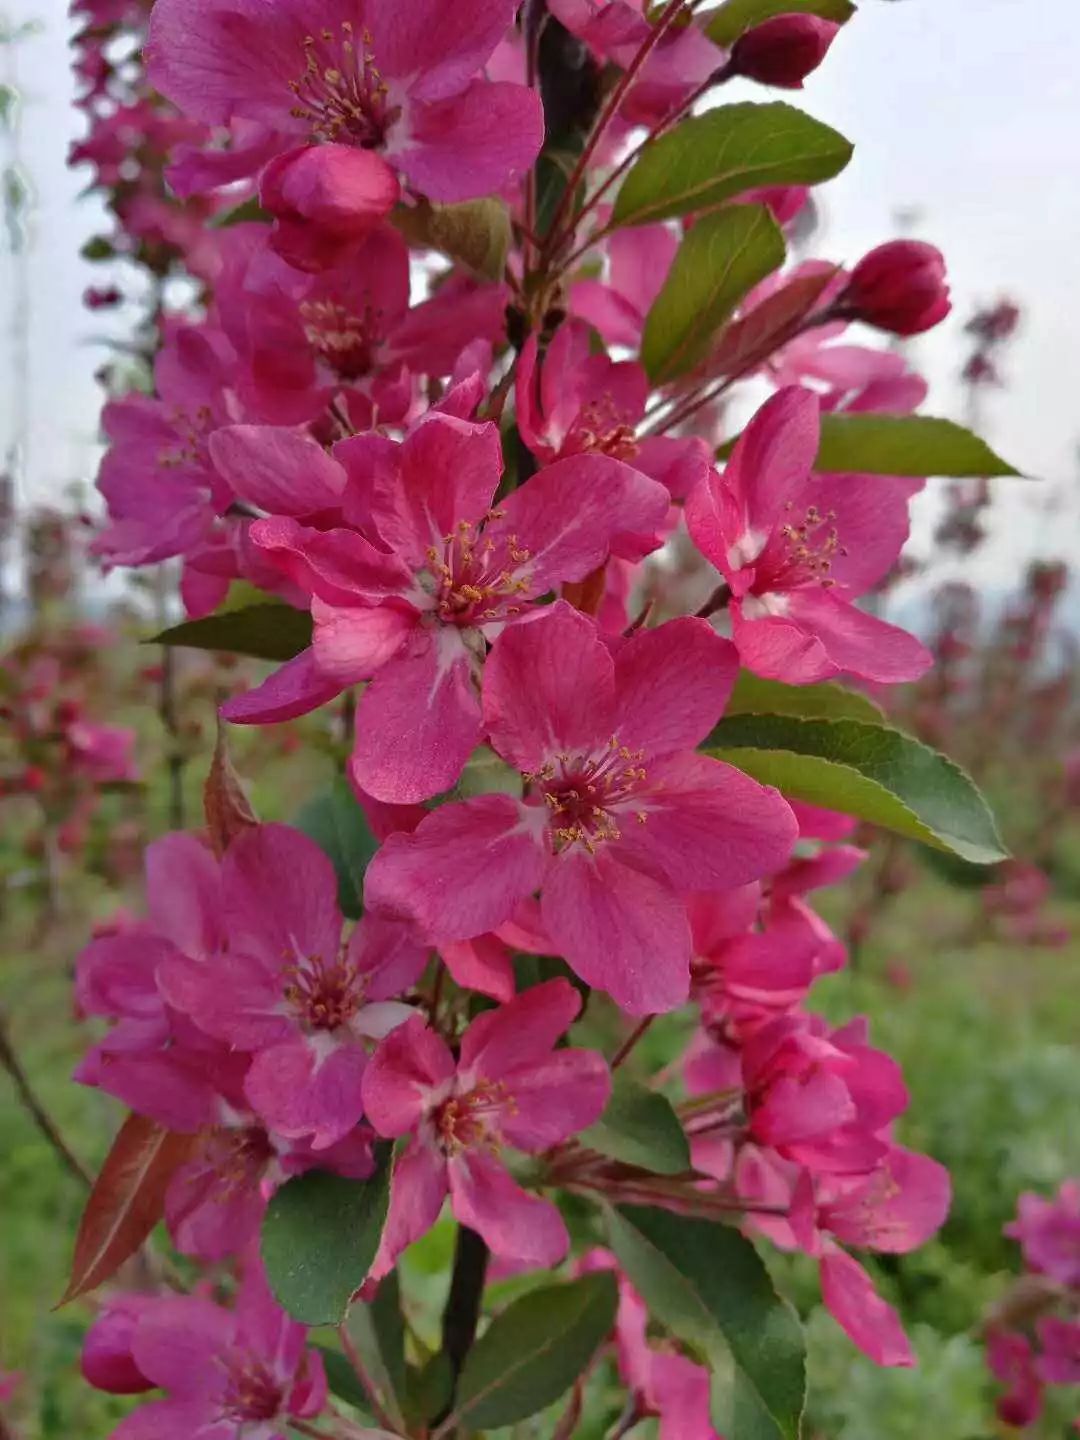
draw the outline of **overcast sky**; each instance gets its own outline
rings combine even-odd
[[[960,402],[953,379],[963,353],[962,325],[976,303],[1011,294],[1024,310],[1023,330],[1008,357],[1009,390],[991,394],[983,429],[1010,461],[1049,483],[1000,482],[993,541],[975,561],[975,575],[1005,586],[1029,554],[1075,551],[1080,510],[1075,497],[1080,413],[1075,396],[1080,366],[1080,187],[1077,182],[1080,92],[1076,79],[1080,40],[1080,7],[1075,0],[865,0],[798,102],[856,142],[855,158],[844,175],[823,189],[826,226],[821,249],[832,258],[847,262],[897,232],[897,210],[918,212],[914,232],[940,245],[948,259],[956,310],[948,322],[915,346],[914,357],[933,383],[929,412],[957,415]],[[43,21],[42,32],[21,46],[18,62],[24,95],[23,158],[38,196],[29,258],[31,439],[25,482],[26,496],[44,500],[94,471],[95,427],[100,397],[92,375],[105,353],[90,342],[95,335],[124,331],[123,317],[90,316],[80,306],[82,290],[103,276],[78,258],[78,248],[102,220],[95,201],[77,199],[87,177],[65,170],[66,150],[82,124],[71,104],[65,0],[10,0],[8,19]],[[16,395],[11,348],[6,343],[0,366],[0,455],[7,447]],[[13,294],[12,261],[0,254],[1,323],[8,332]],[[1047,511],[1051,485],[1060,493],[1072,482],[1064,510]],[[926,534],[935,500],[930,496],[916,525],[916,537]]]

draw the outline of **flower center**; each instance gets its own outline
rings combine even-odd
[[[619,815],[631,809],[634,796],[647,779],[647,773],[641,764],[645,751],[632,751],[613,736],[603,752],[584,756],[559,755],[535,774],[524,778],[536,784],[551,812],[549,831],[556,852],[579,842],[591,855],[599,842],[620,839]],[[638,809],[635,813],[638,823],[646,823],[646,812]]]
[[[560,453],[564,456],[589,453],[606,455],[625,462],[631,461],[637,457],[640,447],[637,441],[635,426],[628,422],[624,411],[618,409],[609,396],[592,402],[582,408],[568,432]]]
[[[382,339],[381,311],[369,306],[359,316],[352,313],[342,304],[328,299],[303,301],[298,307],[307,341],[320,360],[342,381],[354,381],[368,374],[374,366],[376,350]]]
[[[496,1153],[502,1144],[497,1115],[504,1110],[514,1111],[514,1101],[503,1082],[481,1079],[470,1092],[450,1097],[438,1106],[432,1117],[438,1144],[444,1153],[451,1156],[471,1148],[484,1148]]]
[[[329,27],[303,41],[304,69],[300,79],[288,83],[296,102],[291,108],[291,116],[308,122],[314,140],[351,144],[368,149],[380,148],[400,110],[388,104],[388,89],[373,59],[371,34],[365,30],[358,43],[353,22],[343,21],[336,35]]]
[[[365,979],[352,964],[342,959],[326,962],[319,956],[307,957],[286,971],[288,981],[284,994],[295,1015],[307,1028],[317,1031],[332,1031],[347,1023],[364,1003]]]
[[[214,1198],[223,1203],[238,1192],[256,1185],[275,1156],[275,1152],[265,1129],[260,1126],[252,1125],[235,1128],[224,1127],[210,1132],[203,1143],[201,1152],[203,1163],[213,1171],[217,1182],[213,1192]],[[201,1190],[205,1178],[197,1172],[190,1177],[190,1184]]]
[[[526,564],[531,553],[518,545],[517,537],[511,534],[502,547],[483,535],[483,521],[480,526],[461,520],[454,532],[443,537],[442,549],[434,545],[427,550],[428,570],[435,586],[435,608],[442,622],[464,627],[519,613],[520,607],[506,602],[529,591],[529,578],[510,568]],[[485,520],[501,519],[500,511],[490,511]]]
[[[280,1414],[283,1398],[283,1390],[262,1360],[243,1352],[235,1352],[225,1360],[228,1377],[223,1403],[223,1417],[243,1422],[272,1420]]]
[[[214,426],[214,418],[210,408],[204,405],[190,413],[177,407],[168,417],[175,436],[173,444],[159,452],[158,463],[162,468],[175,468],[183,466],[192,466],[200,468],[211,468],[207,441],[209,433]]]
[[[848,552],[840,543],[835,523],[837,516],[833,510],[823,513],[814,504],[808,505],[800,522],[793,513],[793,504],[789,500],[786,507],[789,513],[789,520],[780,527],[761,563],[763,585],[755,585],[755,589],[792,588],[801,585],[819,584],[828,589],[836,583],[830,576],[834,558],[846,556]]]

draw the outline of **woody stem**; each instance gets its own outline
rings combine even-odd
[[[452,1406],[454,1391],[466,1358],[475,1340],[489,1257],[487,1244],[476,1232],[463,1225],[459,1225],[449,1294],[443,1316],[442,1334],[444,1351],[450,1363],[453,1387],[447,1414]]]

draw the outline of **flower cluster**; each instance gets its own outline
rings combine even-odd
[[[990,1368],[1003,1390],[997,1401],[997,1412],[1005,1423],[1021,1429],[1035,1424],[1043,1412],[1045,1387],[1080,1386],[1080,1181],[1068,1180],[1051,1200],[1030,1192],[1020,1196],[1017,1218],[1006,1227],[1005,1233],[1020,1243],[1027,1272],[996,1310],[987,1327],[987,1357]]]
[[[506,1268],[555,1267],[571,1252],[565,1193],[721,1219],[819,1259],[825,1302],[858,1345],[884,1364],[912,1363],[900,1323],[846,1247],[902,1253],[937,1230],[948,1206],[948,1177],[892,1137],[908,1097],[895,1063],[870,1046],[862,1021],[833,1030],[803,1006],[815,978],[845,964],[844,948],[805,899],[859,864],[845,817],[788,798],[709,745],[741,680],[791,690],[831,679],[890,684],[919,677],[932,658],[915,637],[857,604],[898,562],[919,477],[834,472],[823,465],[823,421],[913,412],[926,388],[898,353],[849,340],[853,323],[910,336],[949,311],[942,257],[914,241],[880,246],[848,272],[824,261],[759,266],[685,366],[656,364],[655,335],[684,279],[679,258],[715,221],[715,205],[660,204],[625,227],[608,192],[709,91],[736,76],[797,89],[824,58],[839,28],[814,16],[781,16],[721,41],[692,2],[519,5],[505,0],[156,0],[144,39],[149,95],[102,42],[145,26],[142,5],[84,2],[80,56],[92,133],[78,151],[113,197],[125,253],[139,256],[149,213],[168,241],[142,260],[164,283],[182,272],[201,280],[198,305],[179,308],[159,289],[151,391],[110,399],[99,488],[109,514],[95,547],[107,567],[182,562],[181,599],[192,618],[218,610],[237,580],[262,592],[253,610],[310,635],[275,672],[221,707],[233,724],[276,725],[357,693],[347,778],[374,840],[359,919],[346,925],[331,859],[300,830],[207,812],[209,834],[159,838],[146,852],[147,919],[118,918],[78,960],[78,1005],[103,1028],[78,1073],[187,1145],[165,1188],[164,1214],[175,1247],[206,1262],[233,1258],[244,1276],[232,1314],[201,1298],[115,1304],[101,1317],[84,1357],[93,1384],[168,1393],[117,1434],[202,1433],[270,1437],[318,1412],[325,1392],[318,1363],[268,1297],[251,1249],[274,1191],[316,1168],[365,1184],[394,1144],[388,1216],[359,1292],[366,1300],[444,1208]],[[657,1094],[689,1147],[687,1169],[663,1177],[606,1152],[595,1136],[618,1069],[654,1018],[691,1005],[697,1034]],[[623,1279],[619,1347],[626,1382],[673,1435],[713,1434],[701,1367],[646,1343],[642,1303]],[[806,184],[722,194],[778,246],[806,208]],[[720,461],[725,391],[751,375],[772,393]],[[608,1060],[587,1027],[597,1013],[626,1038]],[[577,94],[550,56],[576,56]]]

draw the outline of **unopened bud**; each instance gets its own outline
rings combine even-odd
[[[783,88],[802,88],[804,79],[821,64],[839,28],[836,24],[813,15],[795,13],[778,15],[744,32],[735,42],[730,55],[730,72],[767,85]]]
[[[926,331],[941,321],[951,310],[944,258],[936,247],[921,241],[897,240],[882,245],[869,252],[855,267],[839,303],[854,318],[897,335],[912,335]]]

